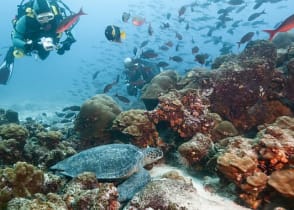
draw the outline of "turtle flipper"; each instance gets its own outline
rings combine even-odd
[[[148,171],[143,168],[141,168],[138,172],[129,177],[127,180],[122,183],[117,187],[119,195],[119,199],[118,197],[119,202],[122,202],[130,200],[134,195],[136,193],[146,185],[151,179],[151,177]]]

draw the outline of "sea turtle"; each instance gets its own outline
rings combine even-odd
[[[149,182],[151,178],[148,172],[142,167],[148,164],[155,162],[163,157],[162,151],[158,148],[154,148],[150,147],[142,149],[130,144],[108,144],[88,149],[74,155],[52,166],[51,169],[59,171],[62,174],[67,176],[74,177],[83,172],[95,172],[97,180],[123,181],[117,187],[119,196],[118,200],[121,202],[129,200],[133,197],[133,195]]]

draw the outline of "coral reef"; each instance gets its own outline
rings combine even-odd
[[[159,135],[154,124],[150,121],[145,112],[147,112],[144,110],[133,109],[131,110],[120,113],[113,122],[112,129],[112,130],[117,131],[124,135],[128,138],[131,143],[141,148],[144,148],[148,146],[153,146],[155,147],[159,145],[161,141],[159,137]]]
[[[19,124],[18,113],[12,110],[8,110],[0,109],[0,125],[10,123],[14,123],[18,124],[18,122]]]
[[[14,123],[10,123],[8,124],[7,124],[0,126],[0,135],[2,138],[3,139],[15,139],[19,141],[25,141],[29,134],[27,129],[20,125]]]
[[[211,128],[214,124],[212,119],[208,117],[207,112],[208,112],[207,108],[208,104],[206,104],[205,100],[199,96],[198,90],[189,89],[185,89],[180,91],[173,90],[168,93],[163,95],[159,97],[159,103],[156,109],[152,111],[147,112],[148,116],[153,123],[157,124],[162,121],[168,122],[171,128],[178,133],[180,137],[185,138],[190,138],[199,132],[208,133]]]
[[[239,129],[244,130],[248,130],[261,124],[266,123],[272,123],[278,116],[285,115],[291,115],[293,114],[290,109],[280,102],[279,100],[285,91],[286,81],[282,73],[276,70],[275,71],[276,49],[271,43],[264,41],[256,41],[248,44],[245,50],[238,57],[235,61],[223,64],[218,70],[220,72],[214,83],[214,89],[209,99],[214,102],[211,105],[211,109],[230,121]]]
[[[23,153],[24,153],[23,149],[29,134],[27,129],[20,125],[14,123],[10,123],[8,124],[4,124],[0,126],[0,158],[1,156],[0,163],[3,164],[12,164],[16,162],[17,161],[22,161],[24,160]]]
[[[208,154],[212,146],[212,141],[210,137],[200,133],[198,133],[190,140],[182,144],[178,147],[178,150],[182,158],[184,158],[184,163],[186,163],[185,165],[191,166],[193,167],[198,166],[199,162]]]
[[[292,168],[290,169],[288,169],[275,171],[270,175],[269,179],[268,184],[284,196],[287,197],[292,198],[293,200],[294,196],[294,184],[293,186],[294,180],[294,169]]]
[[[236,136],[238,135],[238,131],[232,123],[228,121],[222,121],[218,123],[217,123],[211,131],[212,139],[215,143],[216,142],[219,140],[223,139],[227,137],[231,137]]]
[[[96,178],[95,174],[86,172],[86,173],[81,174],[70,181],[64,190],[63,200],[65,201],[69,209],[76,210],[96,209],[107,210],[109,209],[114,210],[119,210],[120,204],[117,199],[118,199],[118,193],[116,187],[111,183],[99,183]]]
[[[280,117],[272,124],[261,126],[259,131],[255,139],[250,139],[239,136],[234,137],[221,140],[219,143],[225,148],[221,153],[217,159],[217,165],[218,171],[228,179],[236,184],[240,190],[239,197],[249,206],[254,209],[256,209],[265,202],[269,203],[272,198],[268,185],[270,185],[283,195],[290,196],[293,190],[287,183],[290,183],[291,179],[289,175],[293,172],[287,169],[293,167],[294,163],[293,154],[294,156],[294,119],[287,116]],[[285,184],[281,184],[279,189],[277,183],[281,182],[284,180]]]
[[[176,88],[176,85],[178,78],[176,71],[169,70],[161,73],[157,75],[151,80],[150,84],[146,85],[143,89],[141,98],[143,101],[147,110],[151,110],[155,108],[158,103],[158,97],[162,94],[166,93],[170,90]]]
[[[0,208],[4,207],[8,201],[15,197],[26,197],[31,196],[36,193],[41,192],[44,181],[44,173],[40,170],[36,168],[32,165],[28,164],[25,162],[17,162],[13,168],[8,168],[0,169]]]
[[[66,204],[59,195],[52,193],[48,193],[46,196],[38,193],[34,196],[37,198],[32,199],[32,200],[24,198],[18,197],[13,199],[9,201],[7,206],[7,210],[30,210],[34,209],[51,210],[67,210],[70,208],[67,208]]]
[[[112,126],[112,122],[115,118],[121,111],[119,106],[117,104],[111,97],[104,94],[97,94],[91,98],[86,101],[81,107],[81,109],[75,121],[75,129],[80,133],[82,141],[80,146],[85,148],[86,147],[102,144],[110,137],[109,130]]]

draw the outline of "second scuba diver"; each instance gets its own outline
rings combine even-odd
[[[58,54],[62,55],[65,51],[70,50],[71,45],[76,41],[70,31],[80,15],[84,14],[82,11],[77,14],[73,14],[65,4],[58,0],[29,0],[27,3],[23,4],[23,0],[18,9],[18,14],[14,22],[14,29],[11,36],[13,45],[9,49],[3,62],[0,67],[0,84],[6,84],[11,76],[13,70],[14,58],[19,58],[25,55],[37,55],[42,60],[47,58],[52,50],[57,50]],[[63,30],[67,36],[65,40],[60,42],[61,37],[63,33],[59,33],[61,24],[67,24],[67,28]],[[57,2],[61,3],[65,8],[61,7]],[[69,12],[71,15],[67,16],[65,12]]]

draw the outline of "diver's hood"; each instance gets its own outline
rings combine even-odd
[[[48,13],[51,12],[51,8],[50,5],[47,0],[34,0],[33,7],[33,9],[36,15],[44,13]]]

